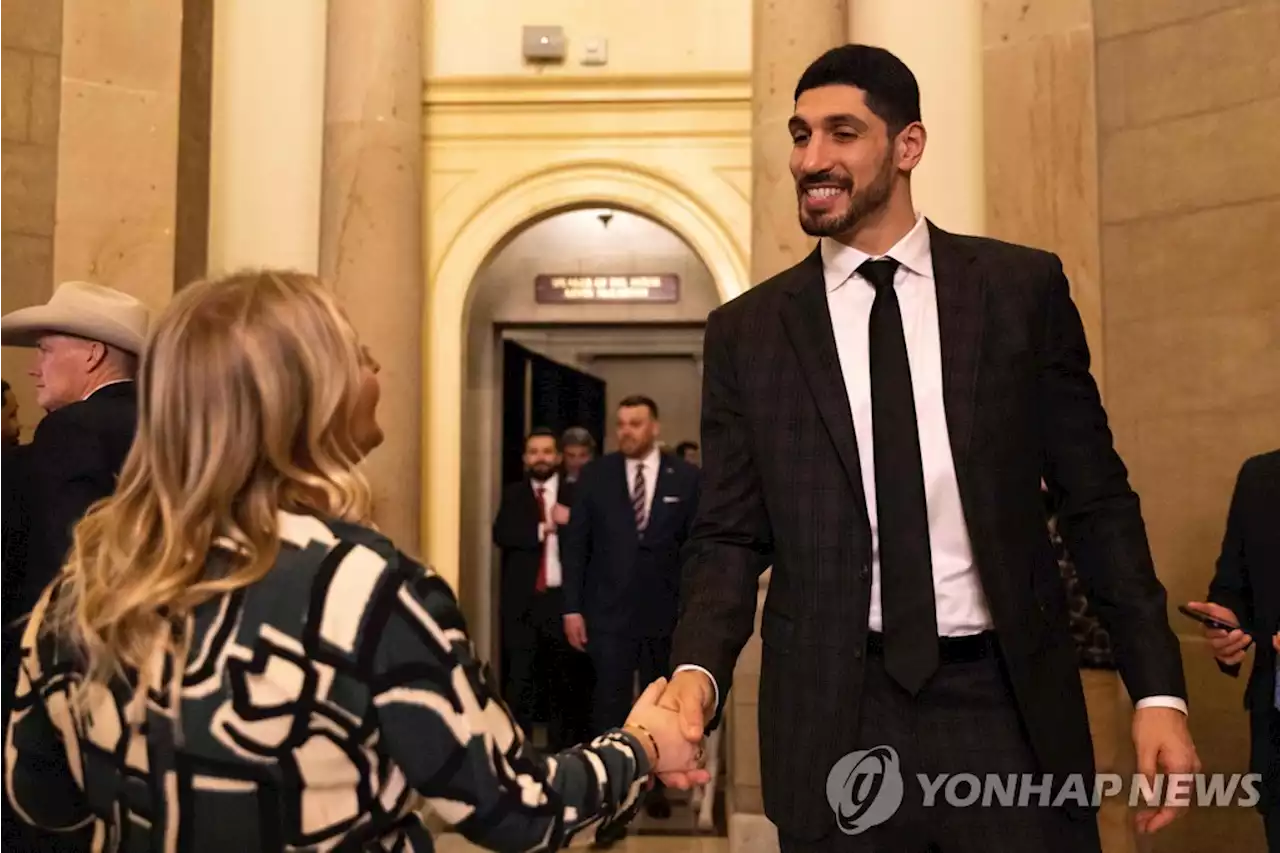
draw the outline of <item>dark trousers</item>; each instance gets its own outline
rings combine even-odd
[[[592,719],[592,734],[596,736],[625,722],[636,698],[635,677],[638,671],[641,690],[654,680],[667,674],[671,649],[671,637],[639,638],[601,633],[588,621],[588,651],[593,662],[596,679]]]
[[[510,669],[507,680],[509,699],[514,714],[527,735],[532,731],[539,695],[544,696],[547,711],[548,745],[551,750],[557,751],[585,742],[591,735],[591,662],[587,655],[572,648],[565,638],[562,613],[563,599],[561,589],[554,588],[540,594],[534,594],[517,612],[509,614],[504,623],[505,646]]]
[[[984,805],[980,792],[975,804],[965,807],[946,805],[947,783],[933,789],[934,805],[926,806],[926,793],[916,774],[925,774],[932,786],[940,774],[975,774],[981,781],[986,773],[1006,779],[1012,774],[1041,774],[1021,725],[1004,669],[992,644],[983,658],[945,662],[915,698],[887,677],[881,656],[874,651],[868,655],[857,750],[888,746],[895,751],[902,784],[902,801],[892,816],[850,835],[838,828],[834,811],[829,836],[814,842],[781,836],[782,853],[1013,853],[1101,853],[1095,814],[1072,817],[1063,809],[1037,805],[1019,806]],[[958,782],[953,788],[963,801],[971,786]],[[796,720],[796,725],[822,726],[822,720]],[[856,786],[866,799],[878,804],[880,800],[865,796],[870,789]],[[890,785],[883,784],[881,796],[891,797]]]

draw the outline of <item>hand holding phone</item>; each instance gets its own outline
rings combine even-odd
[[[1213,603],[1189,602],[1178,607],[1182,614],[1203,624],[1206,629],[1206,636],[1217,660],[1227,666],[1238,664],[1245,657],[1245,653],[1252,644],[1253,638],[1241,628],[1235,613],[1226,607]]]

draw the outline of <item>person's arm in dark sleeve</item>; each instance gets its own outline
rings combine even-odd
[[[593,464],[584,469],[574,488],[569,523],[559,529],[560,554],[563,574],[562,587],[564,602],[564,613],[584,615],[586,570],[591,548],[591,510],[589,504],[592,499],[592,481],[595,477],[597,465]]]
[[[1185,711],[1186,688],[1178,642],[1168,621],[1166,591],[1156,576],[1138,497],[1129,484],[1128,473],[1117,452],[1097,387],[1089,371],[1090,358],[1083,326],[1060,263],[1054,257],[1051,268],[1045,270],[1047,291],[1038,367],[1039,409],[1045,459],[1045,480],[1063,499],[1059,520],[1063,537],[1102,621],[1114,639],[1115,658],[1130,696],[1138,703],[1147,698],[1177,701]]]
[[[701,435],[703,459],[697,510],[684,552],[680,617],[673,638],[671,661],[677,672],[686,667],[701,670],[712,679],[717,707],[709,727],[715,727],[731,685],[736,660],[753,632],[760,575],[772,564],[773,538],[759,475],[752,452],[739,383],[730,349],[733,334],[720,311],[711,313],[705,332]]]
[[[1254,622],[1253,594],[1247,569],[1245,551],[1245,516],[1252,485],[1252,472],[1247,462],[1238,474],[1229,509],[1224,537],[1214,576],[1209,586],[1208,601],[1227,607],[1234,612],[1241,626],[1249,633]],[[1234,677],[1240,673],[1241,664],[1226,664],[1216,661],[1220,670]],[[1268,638],[1263,636],[1262,641],[1266,642]]]

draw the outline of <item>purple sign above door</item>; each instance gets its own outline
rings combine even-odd
[[[679,277],[674,274],[657,274],[653,275],[538,275],[535,279],[536,302],[541,303],[673,303],[679,301]]]

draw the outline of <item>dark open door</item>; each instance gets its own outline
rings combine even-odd
[[[503,351],[503,405],[502,474],[504,483],[514,482],[523,476],[522,454],[525,436],[532,428],[547,427],[560,436],[567,428],[578,426],[586,428],[597,442],[597,446],[604,446],[606,386],[602,380],[542,356],[514,342],[505,341]]]

